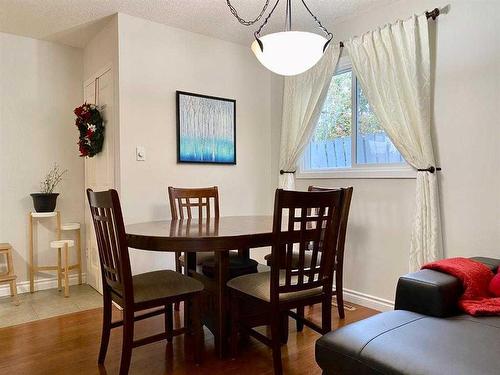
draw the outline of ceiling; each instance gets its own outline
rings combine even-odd
[[[222,39],[243,44],[249,44],[256,26],[244,27],[232,16],[226,4],[226,0],[0,0],[0,31],[9,33],[58,42],[82,48],[107,22],[110,16],[119,12]],[[332,28],[333,24],[356,14],[367,12],[371,9],[392,3],[398,0],[308,0],[307,4],[327,28]],[[293,29],[314,30],[315,24],[299,0],[292,0],[293,8]],[[254,18],[261,10],[266,0],[230,0],[243,18]],[[283,28],[285,0],[281,0],[265,31],[276,31]],[[276,1],[270,0],[269,10]]]

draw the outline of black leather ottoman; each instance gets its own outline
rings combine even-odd
[[[467,315],[461,315],[445,319],[432,317],[407,311],[400,310],[380,314],[330,333],[319,339],[316,345],[316,359],[325,374],[382,374],[443,375],[500,375],[500,317],[473,318]]]
[[[356,375],[373,374],[449,375],[500,375],[500,317],[474,317],[457,313],[457,301],[461,293],[461,286],[455,278],[435,271],[423,270],[403,277],[399,281],[396,296],[396,311],[386,312],[349,325],[323,336],[316,344],[316,360],[325,375],[350,374]],[[474,258],[489,266],[492,270],[496,270],[500,261],[486,258]]]

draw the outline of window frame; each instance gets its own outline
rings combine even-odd
[[[296,175],[296,179],[339,179],[362,178],[405,179],[416,178],[416,171],[407,163],[360,164],[356,162],[357,154],[357,117],[358,113],[357,102],[357,96],[358,80],[352,68],[352,64],[347,56],[340,57],[334,76],[340,74],[350,71],[352,72],[352,78],[351,101],[352,105],[351,116],[351,168],[336,168],[306,169],[308,154],[306,151],[310,144],[308,144],[301,157]]]

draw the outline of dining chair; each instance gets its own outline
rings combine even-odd
[[[169,203],[170,201],[171,216],[173,220],[196,219],[201,220],[204,218],[210,218],[219,219],[219,195],[217,186],[205,188],[177,188],[169,186],[168,189]],[[205,252],[197,254],[197,264],[202,264],[204,260],[213,258],[214,252]],[[184,257],[182,253],[176,253],[176,271],[182,273],[182,268],[184,264]]]
[[[170,204],[171,216],[173,220],[196,219],[201,220],[204,218],[210,218],[219,219],[219,195],[217,186],[204,188],[178,188],[170,186],[168,189],[168,195]],[[182,273],[185,261],[185,255],[180,252],[175,252],[175,268],[177,272]],[[196,254],[196,264],[200,265],[205,261],[214,259],[214,252],[201,252]],[[175,310],[179,310],[179,303],[175,303]]]
[[[341,210],[340,226],[334,267],[335,289],[332,294],[336,296],[336,302],[338,310],[339,316],[341,319],[345,319],[345,313],[343,295],[343,266],[347,226],[353,191],[353,187],[337,188],[329,188],[313,186],[309,186],[307,191],[329,191],[342,190],[344,194],[343,204]],[[299,262],[299,253],[295,250],[292,256],[292,265],[297,266]],[[309,264],[311,257],[311,252],[309,251],[305,253],[305,265]],[[297,321],[297,331],[302,331],[304,325],[299,321]],[[265,258],[269,266],[271,262],[271,254],[267,254]],[[304,315],[303,307],[296,312],[300,315]]]
[[[241,276],[230,280],[227,284],[229,288],[231,301],[231,352],[234,357],[237,353],[237,338],[240,331],[249,334],[272,348],[273,354],[274,371],[276,375],[282,375],[281,352],[283,317],[289,316],[322,334],[331,331],[331,312],[333,273],[344,195],[344,190],[303,192],[289,191],[278,189],[275,196],[272,242],[271,271]],[[320,326],[291,310],[318,303],[322,303],[322,320]],[[266,336],[252,328],[264,325],[271,325],[271,337]],[[298,264],[293,266],[292,261],[294,249],[298,252]],[[311,251],[310,264],[304,263],[306,251]]]
[[[105,360],[111,329],[116,327],[123,326],[123,334],[120,375],[128,374],[133,348],[162,340],[172,341],[173,336],[188,333],[194,336],[194,359],[198,364],[201,360],[201,349],[203,342],[203,334],[200,317],[199,299],[203,286],[200,282],[170,270],[157,271],[144,273],[132,276],[126,236],[119,198],[115,190],[96,192],[86,189],[98,247],[101,269],[103,296],[103,321],[101,342],[98,363],[103,364]],[[155,316],[164,313],[165,321],[165,332],[134,340],[134,322]],[[189,318],[182,328],[173,330],[172,304],[183,300],[189,304]],[[112,323],[112,302],[118,304],[123,310],[123,319]],[[134,314],[144,310],[150,310],[139,315]],[[158,307],[162,309],[151,310]]]

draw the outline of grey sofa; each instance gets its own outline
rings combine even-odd
[[[460,313],[457,308],[457,302],[462,292],[461,282],[452,276],[432,270],[423,270],[403,276],[399,279],[396,294],[395,311],[385,312],[349,325],[328,334],[319,339],[316,344],[316,360],[325,375],[348,374],[358,375],[367,374],[455,375],[500,375],[500,317],[473,317]],[[500,259],[482,258],[472,258],[485,264],[495,271],[500,265]]]

